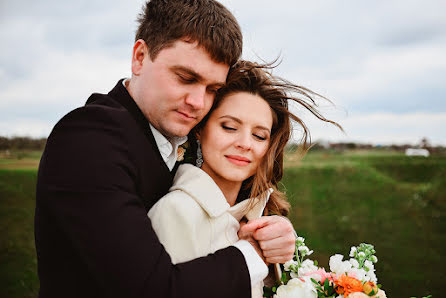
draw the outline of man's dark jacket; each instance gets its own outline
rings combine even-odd
[[[41,298],[60,297],[139,297],[250,297],[250,279],[244,257],[237,248],[231,247],[218,251],[214,254],[182,264],[172,265],[170,257],[160,243],[147,216],[147,212],[154,203],[166,193],[171,185],[173,176],[162,159],[147,121],[120,80],[108,95],[94,94],[89,98],[86,105],[69,113],[57,123],[48,139],[39,167],[36,198],[35,235]]]

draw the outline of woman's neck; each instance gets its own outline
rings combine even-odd
[[[232,206],[235,204],[238,195],[241,188],[242,182],[230,181],[222,177],[217,175],[204,164],[203,165],[201,169],[209,175],[214,181],[220,189],[224,195],[229,205]]]
[[[241,183],[237,182],[227,181],[228,182],[220,181],[216,181],[214,180],[221,190],[225,197],[229,205],[232,206],[234,205],[238,196],[239,192],[241,188]]]

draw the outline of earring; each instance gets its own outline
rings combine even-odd
[[[201,167],[203,163],[203,158],[202,154],[201,145],[200,141],[197,138],[196,142],[197,140],[197,153],[196,166],[200,168],[201,168]]]

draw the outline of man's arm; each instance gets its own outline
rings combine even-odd
[[[79,268],[85,267],[85,274],[90,275],[93,282],[103,289],[106,297],[250,297],[250,280],[244,257],[237,248],[231,247],[218,251],[214,254],[182,264],[172,265],[170,258],[157,238],[138,193],[136,181],[139,170],[129,150],[132,145],[135,126],[124,126],[127,120],[116,115],[108,115],[92,108],[75,111],[57,125],[48,141],[39,171],[37,206],[39,210],[44,210],[58,228],[70,242],[70,247],[78,256]],[[38,250],[49,246],[40,239],[36,236]],[[66,249],[62,246],[57,247],[59,239],[52,239],[56,249]],[[36,221],[36,234],[42,234]]]

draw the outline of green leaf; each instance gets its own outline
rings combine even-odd
[[[328,289],[329,287],[329,281],[327,277],[324,282],[324,289]]]

